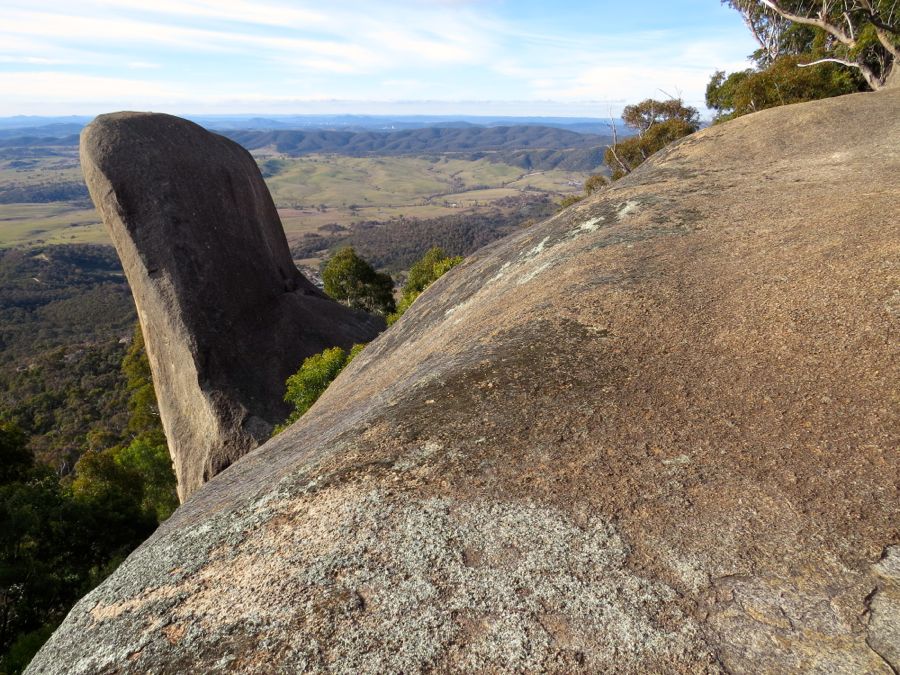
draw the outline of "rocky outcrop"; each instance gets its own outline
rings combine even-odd
[[[289,411],[282,398],[285,380],[307,356],[335,345],[347,346],[372,339],[384,325],[380,319],[342,307],[317,290],[294,266],[276,209],[254,159],[236,143],[174,116],[144,113],[120,113],[100,116],[81,133],[81,161],[89,191],[115,244],[133,292],[147,348],[162,419],[177,474],[179,494],[183,501],[200,485],[271,435],[273,425],[284,421]]]
[[[670,148],[600,194],[470,257],[427,290],[401,320],[363,351],[302,420],[207,483],[105,582],[80,602],[30,666],[33,673],[156,672],[582,672],[885,673],[897,672],[900,517],[900,342],[900,152],[900,91],[882,91],[769,110],[702,131]]]

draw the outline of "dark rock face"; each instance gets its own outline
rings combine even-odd
[[[900,218],[900,91],[891,90],[768,110],[705,130],[662,152],[627,178],[541,224],[522,230],[469,258],[429,288],[402,319],[361,352],[302,420],[206,484],[105,582],[79,603],[30,666],[32,673],[163,672],[333,672],[896,673],[900,667],[900,485]]]
[[[211,477],[269,437],[273,425],[283,420],[289,411],[282,399],[285,379],[296,370],[303,358],[328,347],[371,340],[383,327],[382,320],[343,307],[324,296],[294,266],[275,206],[253,158],[237,144],[176,116],[144,113],[119,113],[100,116],[82,132],[81,160],[88,188],[119,253],[137,305],[158,396],[162,421],[173,457],[182,501]]]

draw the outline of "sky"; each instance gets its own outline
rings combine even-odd
[[[125,108],[185,114],[404,114],[537,115],[604,117],[619,113],[625,104],[650,97],[679,96],[702,110],[706,82],[714,71],[745,68],[755,44],[737,13],[715,0],[655,0],[608,2],[601,0],[153,0],[0,0],[0,115],[91,115]]]

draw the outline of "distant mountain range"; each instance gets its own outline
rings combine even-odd
[[[289,156],[299,156],[311,154],[335,154],[353,156],[456,154],[461,158],[475,160],[485,158],[530,170],[561,169],[575,171],[592,171],[602,164],[604,148],[612,141],[609,134],[592,134],[556,126],[529,124],[518,124],[510,126],[477,125],[467,120],[432,120],[433,126],[395,130],[374,129],[358,130],[351,129],[349,122],[359,118],[314,118],[320,120],[344,120],[349,127],[341,130],[319,128],[289,129],[217,128],[218,131],[252,151],[268,148]],[[45,146],[76,146],[81,127],[78,122],[55,121],[43,126],[0,129],[0,155],[9,158],[30,156],[27,149]],[[373,125],[382,118],[363,118]],[[245,118],[244,123],[249,124],[255,120]]]
[[[219,130],[240,129],[264,131],[268,130],[311,129],[354,131],[396,131],[436,127],[447,128],[517,126],[536,126],[560,128],[580,133],[597,134],[608,134],[610,130],[610,120],[600,118],[485,116],[376,116],[354,115],[293,115],[295,116],[237,117],[224,116],[188,117],[208,128]],[[626,128],[620,120],[615,120],[619,130]]]
[[[240,115],[202,116],[184,115],[188,118],[207,128],[217,130],[251,130],[258,131],[312,129],[352,131],[396,131],[434,127],[449,128],[513,126],[538,126],[558,128],[580,133],[593,134],[609,134],[611,120],[599,118],[543,117],[434,116],[375,116],[353,115],[300,115],[278,116]],[[60,137],[78,133],[92,118],[88,116],[43,117],[39,116],[0,117],[0,139],[25,136]],[[616,125],[620,132],[625,130],[621,120],[615,120]]]
[[[248,130],[223,131],[222,133],[250,150],[271,147],[280,152],[292,155],[335,152],[350,155],[381,154],[393,155],[406,154],[512,150],[536,148],[552,149],[586,148],[606,143],[605,137],[583,134],[546,126],[514,126],[486,127],[466,126],[462,127],[434,127],[390,132],[310,130],[256,131]]]
[[[591,171],[602,163],[603,150],[610,139],[605,136],[582,134],[558,128],[537,126],[481,127],[466,126],[462,127],[433,127],[392,132],[311,130],[257,131],[223,131],[226,135],[250,150],[270,149],[291,156],[321,153],[355,156],[453,154],[472,160],[484,158],[528,169],[563,169],[577,171]]]

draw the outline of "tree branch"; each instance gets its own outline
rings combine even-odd
[[[823,58],[809,63],[801,64],[797,64],[798,67],[804,68],[830,62],[835,63],[860,70],[864,78],[873,90],[881,89],[884,85],[883,81],[876,75],[873,70],[863,63],[837,58]]]
[[[882,20],[879,14],[872,6],[871,2],[868,0],[862,0],[862,4],[869,15],[869,21],[878,29],[896,35],[900,35],[900,27],[896,26],[892,26],[889,22]]]
[[[877,36],[882,45],[893,57],[895,61],[900,61],[900,48],[893,41],[886,31],[873,22]]]
[[[764,40],[753,21],[753,20],[750,14],[742,11],[740,13],[746,25],[762,50],[773,60],[777,58],[778,54],[778,50],[774,48],[771,43],[772,41]]]
[[[853,25],[848,12],[844,12],[843,14],[849,33],[850,37],[855,41],[855,36],[854,32]]]
[[[820,28],[833,36],[843,43],[851,47],[855,46],[856,41],[852,37],[847,35],[844,31],[821,18],[818,19],[795,14],[783,8],[774,0],[760,0],[765,6],[776,12],[785,18],[793,22]]]
[[[809,67],[829,62],[837,63],[848,67],[861,68],[860,64],[856,62],[838,58],[828,57],[830,58],[822,58],[809,63],[798,63],[797,66],[802,68]]]
[[[625,174],[629,174],[632,170],[618,155],[616,148],[618,144],[617,131],[614,119],[610,116],[610,121],[613,137],[613,146],[607,146],[613,157],[619,165],[621,169]]]

